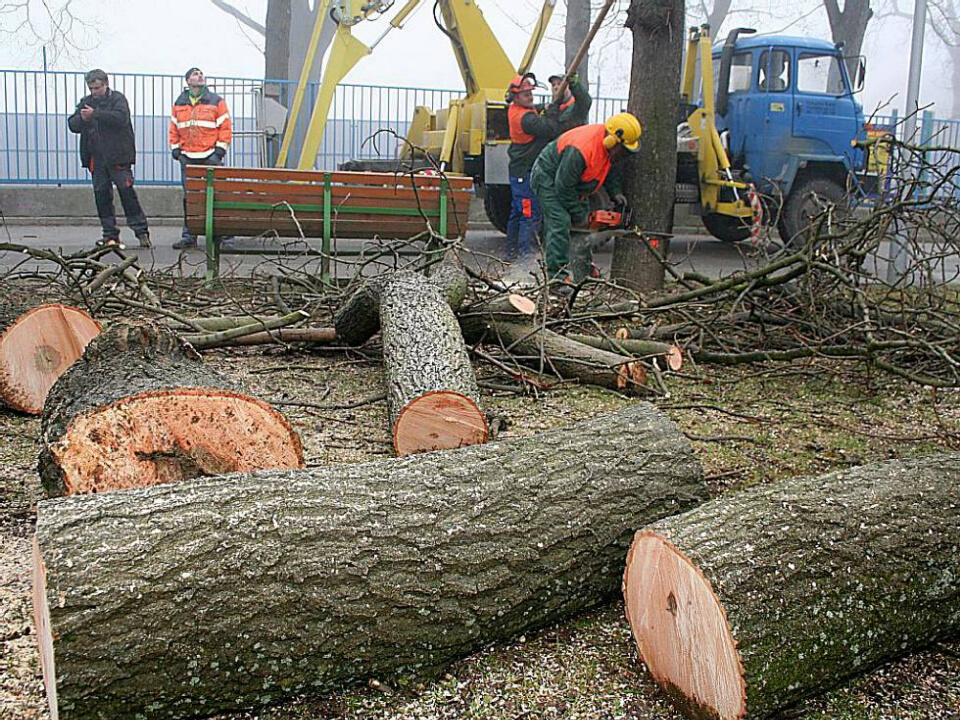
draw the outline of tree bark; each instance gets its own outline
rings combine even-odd
[[[41,422],[41,446],[38,469],[48,497],[137,487],[235,471],[246,472],[272,467],[295,468],[304,466],[300,438],[281,414],[262,401],[239,393],[235,384],[204,366],[192,349],[182,343],[170,329],[157,324],[114,323],[88,347],[82,359],[60,378],[49,394]]]
[[[427,451],[448,449],[485,442],[489,434],[486,419],[479,407],[480,395],[475,375],[455,314],[439,289],[426,278],[415,274],[402,273],[388,276],[381,289],[379,300],[387,403],[395,452],[398,456]]]
[[[873,11],[870,7],[870,0],[845,0],[843,12],[840,11],[838,0],[823,0],[829,22],[834,43],[843,43],[842,53],[847,58],[846,63],[848,76],[853,82],[857,68],[857,58],[860,54],[867,25],[873,15]]]
[[[619,333],[616,339],[571,333],[566,336],[577,342],[587,345],[623,355],[651,360],[658,358],[671,370],[678,371],[682,368],[682,352],[679,347],[670,344],[647,340],[632,339],[625,336],[621,338]]]
[[[346,346],[360,346],[380,331],[380,295],[384,285],[394,274],[383,274],[363,281],[343,305],[335,312],[333,322],[339,338]],[[466,298],[468,287],[467,276],[460,267],[452,263],[444,262],[431,267],[430,283],[438,288],[454,312],[458,311]],[[415,273],[396,273],[411,275]]]
[[[565,54],[565,65],[562,70],[569,69],[574,60],[579,49],[589,32],[591,25],[591,7],[590,0],[566,0],[567,10],[564,32]],[[585,87],[589,87],[589,52],[583,58],[576,69],[581,81]]]
[[[265,61],[265,78],[269,80],[298,80],[299,76],[290,75],[291,47],[290,39],[291,29],[291,0],[268,0],[266,14],[264,51]]]
[[[543,373],[553,373],[563,378],[574,379],[584,383],[636,394],[646,382],[646,372],[641,363],[634,359],[582,344],[549,330],[534,327],[529,321],[524,322],[502,321],[480,313],[459,318],[465,339],[472,344],[480,343],[497,344],[506,350],[517,362]]]
[[[628,108],[641,122],[643,129],[643,146],[637,158],[629,162],[625,175],[627,196],[633,209],[636,222],[662,257],[669,255],[669,236],[672,232],[676,173],[676,110],[678,102],[684,32],[684,0],[632,0],[628,12],[626,26],[631,29],[633,37],[633,55]],[[644,241],[632,234],[616,238],[612,260],[611,277],[618,282],[641,292],[661,290],[664,283],[664,268]]]
[[[619,411],[544,434],[395,460],[203,480],[120,493],[81,496],[40,503],[35,544],[35,610],[47,696],[62,720],[183,718],[263,705],[305,693],[324,693],[371,677],[428,676],[483,646],[558,621],[617,595],[624,556],[633,532],[644,524],[697,505],[709,496],[700,465],[688,441],[669,419],[644,402]]]
[[[879,664],[958,632],[960,624],[960,452],[915,460],[893,461],[811,478],[801,478],[721,497],[688,513],[664,520],[638,533],[628,557],[624,581],[627,614],[644,664],[690,718],[765,717]]]
[[[21,301],[0,295],[0,404],[21,412],[36,415],[41,413],[50,389],[61,375],[81,356],[87,344],[100,333],[101,325],[82,310],[70,306],[55,304],[32,307]]]

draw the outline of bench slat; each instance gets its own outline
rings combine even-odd
[[[214,166],[214,183],[222,179],[228,182],[230,178],[245,180],[257,180],[271,182],[310,182],[323,185],[327,172],[268,168],[245,168],[221,166]],[[443,178],[439,176],[419,174],[412,176],[405,174],[337,171],[329,173],[332,183],[363,185],[373,185],[407,187],[439,187]],[[452,189],[473,189],[473,178],[452,176],[446,176],[448,186]],[[204,178],[210,166],[198,165],[187,165],[187,178]]]

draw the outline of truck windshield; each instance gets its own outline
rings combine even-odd
[[[801,53],[798,60],[797,71],[797,90],[804,93],[834,95],[841,95],[847,92],[838,56],[810,53]]]

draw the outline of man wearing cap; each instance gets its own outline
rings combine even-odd
[[[180,240],[172,246],[176,249],[197,247],[197,237],[189,232],[186,225],[186,165],[221,165],[228,149],[232,138],[231,120],[225,101],[207,88],[203,71],[193,66],[185,74],[187,87],[174,102],[169,129],[169,143],[172,156],[181,165],[181,179],[184,191],[184,224]]]
[[[508,116],[511,144],[508,150],[509,162],[509,173],[512,201],[507,227],[506,256],[511,260],[533,256],[536,252],[536,237],[541,221],[541,211],[537,199],[530,186],[530,173],[537,156],[548,143],[559,135],[559,106],[553,102],[542,113],[534,104],[533,90],[536,86],[536,77],[531,73],[515,77],[508,87],[505,98],[508,104]]]
[[[561,97],[558,92],[565,76],[561,75],[553,75],[548,78],[553,93],[554,101],[559,105],[559,116],[558,121],[561,134],[569,130],[587,123],[592,103],[592,98],[584,85],[580,83],[578,74],[572,74]]]
[[[587,198],[603,186],[614,203],[626,205],[620,185],[619,172],[611,172],[612,166],[640,148],[641,124],[634,115],[623,112],[608,118],[605,123],[581,126],[567,132],[551,143],[541,152],[534,165],[531,176],[532,187],[543,209],[544,221],[545,261],[549,280],[566,280],[568,271],[571,226],[587,224],[589,207]],[[589,265],[589,258],[578,258],[578,266]],[[589,255],[589,246],[582,250]]]

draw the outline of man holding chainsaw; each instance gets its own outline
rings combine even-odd
[[[531,185],[543,209],[546,270],[550,279],[566,280],[568,272],[571,226],[584,226],[588,222],[589,207],[587,198],[603,187],[616,205],[626,206],[620,183],[619,172],[610,173],[613,165],[640,149],[641,124],[633,114],[623,112],[608,118],[605,123],[582,126],[566,132],[544,149],[535,162],[531,176]],[[590,250],[588,245],[582,250],[589,255]]]

